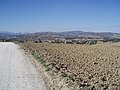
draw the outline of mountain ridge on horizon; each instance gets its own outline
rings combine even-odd
[[[0,30],[0,39],[3,38],[7,38],[5,37],[10,38],[12,38],[17,37],[23,40],[27,40],[32,39],[30,40],[35,39],[33,40],[42,39],[46,39],[46,40],[58,38],[77,38],[75,39],[79,38],[78,39],[82,38],[86,38],[101,39],[106,39],[104,38],[112,39],[117,38],[115,39],[120,39],[120,33],[105,32],[91,32],[77,31],[72,31],[58,32],[42,32],[28,33],[19,33],[5,32],[1,32]]]
[[[60,37],[65,38],[82,38],[82,37],[86,38],[90,37],[88,38],[103,38],[101,39],[106,38],[119,38],[120,40],[120,33],[105,32],[91,32],[77,31],[67,31],[63,32],[43,32],[29,33],[23,34],[24,39],[30,37],[28,38],[40,39],[44,38],[49,40],[51,37],[51,39],[56,38],[62,38]]]
[[[72,30],[68,31],[43,31],[29,32],[14,32],[10,31],[12,32],[8,31],[0,31],[0,33],[9,33],[13,34],[14,33],[15,34],[22,33],[20,34],[24,33],[22,34],[31,33],[65,33],[72,32],[70,33],[74,32],[72,33],[76,32],[81,33],[79,32],[84,33],[115,33],[120,34],[120,32],[116,32],[106,31],[103,32],[102,30],[102,32],[98,31],[94,32],[96,31],[87,31],[77,30],[73,31],[75,30]]]

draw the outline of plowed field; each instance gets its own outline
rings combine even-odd
[[[24,43],[24,46],[37,55],[44,58],[44,59],[47,64],[53,71],[57,71],[62,73],[64,77],[68,77],[71,81],[77,83],[77,86],[78,84],[80,88],[84,87],[88,87],[92,89],[90,90],[108,90],[106,89],[113,90],[117,90],[118,87],[119,89],[119,83],[120,79],[119,74],[120,76],[120,43],[107,43],[92,45],[85,45],[67,44],[57,44],[39,43],[33,43],[29,42],[31,43]]]

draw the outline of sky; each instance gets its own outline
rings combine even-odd
[[[50,31],[54,32],[73,31],[83,31],[102,32],[115,32],[120,33],[120,0],[0,0],[0,31],[17,32],[43,32]]]

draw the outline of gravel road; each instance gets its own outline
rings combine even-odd
[[[0,90],[47,90],[46,87],[45,83],[40,72],[38,71],[37,70],[34,66],[30,61],[28,57],[23,54],[20,49],[16,44],[8,42],[0,42]]]

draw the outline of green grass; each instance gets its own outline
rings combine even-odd
[[[34,58],[38,60],[38,62],[39,62],[44,66],[46,70],[44,71],[50,71],[52,69],[48,66],[50,65],[47,65],[45,60],[44,60],[42,56],[39,56],[34,53],[34,52],[30,53],[34,56]]]
[[[66,75],[63,71],[61,74],[61,76],[66,77],[67,77],[67,73]]]
[[[55,76],[55,73],[53,72],[48,73],[52,76]]]
[[[34,52],[31,53],[34,57],[35,53]]]

